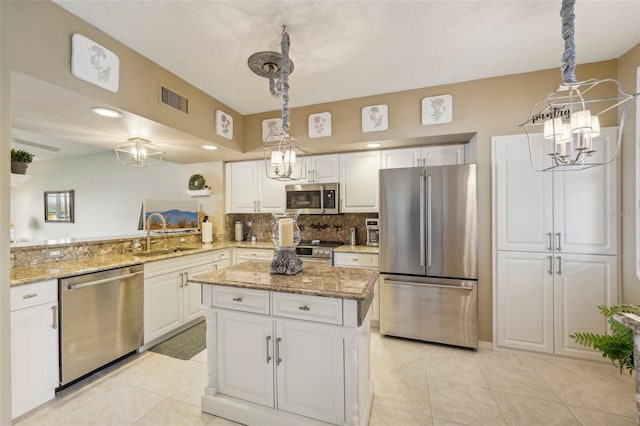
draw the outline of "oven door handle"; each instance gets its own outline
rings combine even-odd
[[[79,284],[68,284],[67,287],[68,290],[77,290],[83,288],[102,284],[119,280],[130,278],[139,275],[143,274],[143,270],[138,272],[135,272],[127,274],[96,280],[85,283]]]

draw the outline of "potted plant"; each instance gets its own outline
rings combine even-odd
[[[631,375],[634,367],[633,346],[633,334],[632,330],[614,319],[613,316],[618,313],[634,313],[640,311],[640,305],[635,305],[623,304],[621,305],[605,306],[601,304],[598,308],[608,321],[611,333],[607,335],[603,335],[587,332],[580,332],[570,335],[578,344],[598,350],[602,352],[602,356],[611,359],[612,363],[619,368],[621,374],[624,369],[628,369]]]
[[[29,163],[33,162],[33,154],[23,150],[11,149],[11,173],[18,174],[25,174]]]

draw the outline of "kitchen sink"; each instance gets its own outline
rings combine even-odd
[[[191,251],[199,249],[199,247],[192,247],[187,246],[183,247],[176,247],[168,249],[162,249],[149,251],[149,252],[145,251],[135,252],[134,255],[137,256],[143,256],[143,257],[163,255],[167,254]]]

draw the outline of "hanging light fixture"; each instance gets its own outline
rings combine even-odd
[[[129,139],[114,149],[119,162],[128,165],[136,167],[144,167],[157,165],[161,162],[164,152],[150,141],[139,137],[134,137]]]
[[[282,98],[282,131],[275,129],[263,140],[263,149],[266,174],[269,179],[288,181],[299,180],[306,175],[304,157],[305,152],[302,142],[289,134],[289,97],[288,92],[289,88],[288,77],[293,70],[293,64],[289,59],[290,37],[283,25],[281,45],[282,54],[275,52],[259,52],[252,55],[248,61],[249,68],[258,75],[269,79],[270,92],[273,96]]]
[[[613,79],[577,81],[575,75],[574,8],[575,0],[563,0],[560,13],[562,20],[562,36],[564,40],[564,49],[561,68],[563,83],[532,107],[529,119],[520,125],[525,130],[528,140],[531,166],[537,171],[566,170],[580,170],[611,163],[619,153],[625,118],[635,94],[631,95],[624,92],[619,82]],[[602,156],[598,159],[593,155],[596,151],[593,144],[593,138],[599,136],[601,120],[606,115],[613,119],[617,113],[621,110],[616,149],[610,157]],[[536,164],[533,153],[532,140],[532,133],[541,133],[550,144],[546,151],[552,160],[550,165]]]

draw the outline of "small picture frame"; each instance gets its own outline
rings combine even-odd
[[[229,115],[220,110],[216,110],[215,119],[215,124],[216,134],[217,134],[227,139],[232,140],[233,138],[233,118]]]
[[[262,121],[262,138],[263,142],[274,142],[279,140],[282,133],[282,118],[272,118],[270,119],[266,119]]]
[[[331,112],[323,112],[321,113],[310,114],[308,118],[308,132],[309,138],[314,138],[327,137],[332,135],[332,131]]]
[[[115,53],[80,34],[74,33],[72,37],[71,62],[71,73],[76,77],[112,92],[117,93],[119,88],[119,58]]]
[[[388,105],[384,104],[368,106],[362,108],[362,133],[381,131],[385,131],[388,130]]]
[[[453,108],[452,103],[452,95],[439,95],[441,96],[426,97],[422,99],[421,118],[422,125],[429,125],[450,123],[452,119]]]

